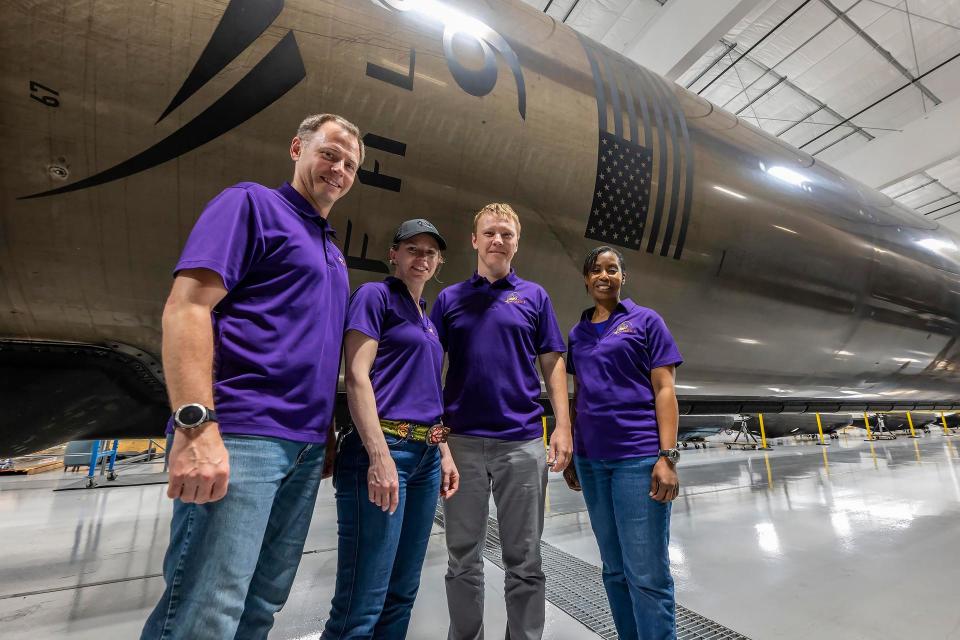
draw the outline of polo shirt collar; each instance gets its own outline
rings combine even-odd
[[[322,216],[316,210],[289,182],[285,182],[275,190],[296,209],[300,214],[313,220],[318,223],[321,227],[332,235],[336,235],[335,231],[326,219]]]
[[[516,287],[520,284],[521,280],[516,274],[515,270],[511,268],[510,272],[504,277],[490,284],[491,287],[496,288],[505,288]],[[486,278],[482,276],[476,271],[475,271],[470,281],[472,285],[477,286],[485,282],[488,282]]]
[[[637,306],[630,298],[624,298],[619,302],[610,318],[612,318],[620,313],[627,314],[633,311]],[[581,315],[581,322],[591,322],[591,316],[596,306],[591,306],[583,311]]]
[[[406,297],[412,300],[409,290],[404,282],[400,279],[394,276],[388,276],[385,280],[388,286],[393,292]],[[425,299],[421,297],[419,300],[419,305],[425,312],[426,306]]]

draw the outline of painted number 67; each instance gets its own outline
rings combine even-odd
[[[60,103],[58,97],[60,93],[35,81],[30,81],[30,97],[46,106],[54,108],[59,107]]]

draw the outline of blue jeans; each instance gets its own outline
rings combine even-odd
[[[353,430],[345,436],[338,454],[334,474],[338,520],[338,561],[335,592],[322,640],[339,640],[368,638],[401,640],[406,637],[410,616],[419,586],[421,570],[433,523],[440,487],[440,455],[437,447],[385,435],[399,477],[399,502],[397,510],[391,515],[369,501],[367,478],[369,459],[358,434]]]
[[[321,479],[324,445],[311,445],[273,438],[224,435],[223,439],[229,453],[230,477],[226,496],[218,501],[200,505],[174,501],[170,543],[164,561],[165,591],[149,617],[141,635],[141,640],[204,639],[216,640],[266,638],[276,613],[286,601],[298,567]]]
[[[649,497],[651,474],[658,457],[653,456],[615,460],[595,460],[575,455],[575,463],[594,533],[597,539],[603,565],[602,577],[619,637],[624,640],[660,640],[676,638],[674,586],[670,570],[668,550],[671,505],[658,502]]]

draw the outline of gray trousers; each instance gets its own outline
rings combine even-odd
[[[445,580],[450,622],[448,640],[483,640],[484,577],[483,554],[487,523],[489,498],[492,489],[496,507],[505,573],[505,599],[507,618],[506,640],[538,640],[542,637],[545,613],[545,579],[542,569],[539,545],[544,523],[544,502],[547,480],[546,454],[542,440],[506,441],[489,438],[452,435],[448,443],[461,477],[459,491],[444,504],[448,567]]]

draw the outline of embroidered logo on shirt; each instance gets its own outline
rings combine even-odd
[[[637,332],[629,321],[624,321],[614,330],[614,335],[626,333],[632,334]]]
[[[526,304],[526,299],[522,297],[516,292],[513,292],[503,301],[508,304],[512,303],[517,304]]]

